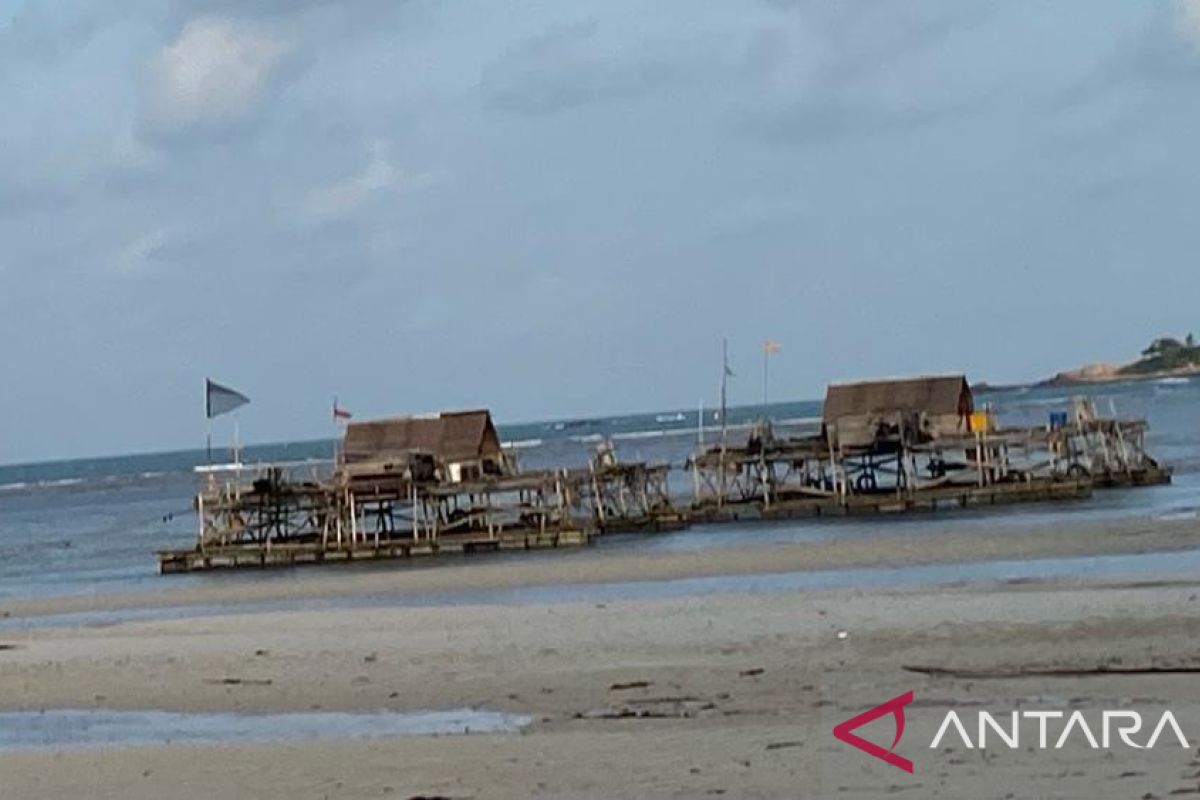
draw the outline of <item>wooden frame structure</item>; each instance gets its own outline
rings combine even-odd
[[[932,389],[906,386],[903,407],[886,408],[876,381],[869,392],[854,392],[841,407],[859,415],[855,420],[827,414],[818,433],[777,438],[769,422],[755,424],[743,445],[720,444],[697,453],[687,464],[694,488],[690,504],[671,494],[671,465],[620,462],[611,443],[602,443],[586,468],[520,471],[511,455],[501,453],[488,412],[468,412],[365,424],[338,463],[275,464],[249,470],[240,465],[204,469],[204,484],[195,501],[199,525],[195,548],[160,552],[162,573],[234,567],[283,565],[580,545],[605,532],[678,529],[696,521],[883,513],[1087,497],[1096,488],[1169,483],[1171,473],[1145,452],[1145,420],[1102,418],[1083,400],[1045,427],[997,427],[989,412],[975,412],[951,376]],[[940,417],[911,403],[940,392]]]
[[[195,500],[200,529],[195,549],[160,552],[160,569],[165,573],[231,567],[285,565],[330,561],[399,558],[450,552],[470,553],[506,549],[531,549],[585,544],[597,533],[627,530],[659,530],[683,524],[673,510],[667,486],[669,464],[619,463],[610,445],[605,445],[587,469],[558,469],[480,474],[470,480],[448,481],[437,459],[424,452],[410,452],[375,461],[358,459],[338,464],[326,478],[315,476],[313,465],[267,465],[251,472],[239,467],[207,471],[205,486]]]
[[[1154,485],[1169,482],[1170,470],[1159,465],[1145,450],[1145,420],[1098,418],[1089,403],[1077,402],[1073,414],[1058,426],[996,428],[990,413],[972,413],[974,431],[925,436],[919,426],[889,425],[870,443],[847,444],[830,437],[828,422],[821,433],[806,437],[775,439],[767,422],[754,426],[745,445],[712,447],[696,455],[690,462],[694,487],[693,510],[705,519],[740,518],[748,513],[770,516],[864,513],[1085,497],[1095,488]]]

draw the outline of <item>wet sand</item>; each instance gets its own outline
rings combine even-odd
[[[975,562],[1167,552],[1200,549],[1200,520],[1127,519],[997,527],[994,533],[986,529],[921,533],[881,524],[878,535],[862,535],[791,544],[764,544],[755,541],[755,531],[769,533],[770,527],[751,527],[731,536],[744,538],[745,547],[712,547],[666,552],[595,547],[499,556],[461,556],[398,562],[382,567],[371,565],[335,565],[284,570],[226,572],[183,578],[165,575],[152,591],[78,595],[0,602],[0,618],[18,621],[39,616],[134,609],[315,601],[368,596],[394,596],[504,589],[551,585],[578,585],[666,580],[725,575],[760,575],[845,569],[969,563]],[[718,526],[709,529],[718,536],[730,529]]]
[[[99,750],[57,750],[0,754],[0,796],[18,798],[120,798],[617,797],[1079,797],[1162,798],[1200,794],[1200,676],[1189,674],[979,678],[932,677],[907,671],[906,664],[967,668],[1200,665],[1200,582],[1176,577],[1170,582],[1061,581],[937,588],[828,590],[590,603],[272,611],[83,628],[0,632],[0,693],[0,710],[95,708],[189,712],[416,711],[471,707],[530,716],[534,721],[520,732],[367,741],[163,746]],[[398,573],[307,573],[304,580],[223,586],[249,599],[280,595],[300,601],[334,591],[380,591],[379,584],[403,584],[406,591],[492,584],[619,580],[660,578],[784,569],[1013,557],[1017,553],[1137,552],[1195,546],[1197,523],[1188,522],[1009,532],[997,537],[915,536],[729,552],[626,554],[599,551],[523,563],[484,563]],[[1170,707],[1191,741],[1147,750],[1090,750],[1074,739],[1064,750],[966,750],[958,741],[929,750],[933,732],[950,706],[965,712],[1025,708],[1136,709],[1152,722]],[[899,751],[917,764],[911,776],[832,739],[834,724],[911,688],[916,697]],[[169,587],[142,600],[172,606],[215,587]],[[869,736],[886,743],[892,732],[883,719]]]

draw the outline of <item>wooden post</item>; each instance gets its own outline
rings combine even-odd
[[[600,487],[596,473],[594,460],[589,465],[591,472],[594,508],[593,511],[602,527],[606,521],[606,514],[604,506],[604,496],[601,494]]]
[[[826,435],[829,454],[829,460],[830,478],[833,490],[837,492],[838,488],[833,440],[834,431],[836,431],[836,420],[834,426],[826,427]]]
[[[205,519],[204,498],[202,490],[197,497],[198,533],[198,546],[201,552],[204,552],[205,544]]]
[[[769,473],[769,468],[764,454],[760,454],[760,479],[763,487],[764,509],[768,509],[771,503]]]
[[[336,515],[336,535],[337,549],[341,550],[343,546],[344,509],[348,507],[349,490],[344,490],[346,501],[338,511],[340,512]]]
[[[1131,458],[1129,456],[1129,450],[1122,432],[1120,424],[1118,420],[1113,418],[1113,426],[1118,442],[1120,450],[1120,459],[1125,472],[1128,474],[1132,474]]]
[[[838,466],[835,471],[836,479],[841,487],[841,499],[842,503],[846,503],[846,494],[850,491],[850,487],[845,486],[849,478],[846,472],[846,454],[841,448],[841,439],[838,442]]]
[[[331,517],[329,513],[330,504],[328,495],[322,497],[322,501],[324,508],[321,537],[321,547],[322,551],[327,550],[328,548],[329,529]]]
[[[565,500],[563,492],[562,475],[559,471],[555,471],[555,489],[557,497],[558,513],[558,529],[561,534],[566,517],[565,508]]]
[[[697,457],[692,460],[692,471],[694,490],[694,502],[698,505],[700,501],[701,491],[701,483],[700,474]]]
[[[980,434],[976,432],[975,458],[977,470],[977,480],[980,487],[985,485],[982,457],[982,448],[980,438]]]
[[[721,407],[720,411],[721,433],[719,461],[719,485],[718,508],[723,507],[726,493],[726,464],[727,438],[727,379],[730,373],[728,362],[728,352],[727,339],[723,339],[723,358],[720,397]]]
[[[489,490],[485,495],[486,500],[485,517],[489,538],[491,540],[495,540],[496,536],[493,525],[492,510],[492,495]]]

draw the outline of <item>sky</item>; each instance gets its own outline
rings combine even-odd
[[[575,0],[569,2],[233,0],[0,0],[0,463],[203,445],[203,380],[209,376],[252,397],[237,419],[243,440],[264,442],[329,436],[332,397],[361,418],[482,405],[506,422],[685,407],[716,402],[722,337],[729,338],[733,404],[760,400],[763,340],[781,343],[771,362],[771,399],[819,398],[828,380],[954,371],[994,383],[1035,379],[1088,362],[1129,360],[1154,336],[1199,330],[1200,0],[1145,2],[1119,0],[890,2],[885,0]]]

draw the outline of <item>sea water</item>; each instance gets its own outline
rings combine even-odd
[[[140,746],[170,744],[196,744],[256,742],[292,742],[312,740],[357,740],[408,736],[453,735],[515,731],[531,722],[526,716],[474,709],[413,712],[309,712],[270,714],[206,713],[94,709],[56,709],[40,711],[0,712],[0,751],[52,748],[57,749]]]

